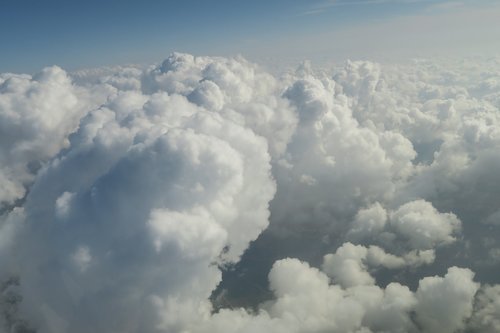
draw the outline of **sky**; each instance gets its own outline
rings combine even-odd
[[[128,63],[151,63],[174,51],[211,55],[243,55],[257,61],[269,58],[304,58],[319,59],[341,57],[363,58],[369,56],[407,56],[435,53],[438,46],[448,44],[448,50],[461,54],[469,52],[464,46],[473,41],[487,53],[498,52],[497,40],[500,30],[500,24],[496,19],[500,8],[493,0],[468,1],[412,0],[329,0],[217,1],[188,0],[184,1],[64,1],[55,0],[41,1],[28,0],[14,1],[1,0],[0,5],[0,40],[5,46],[0,55],[0,71],[33,72],[45,66],[57,64],[71,70],[81,68]],[[409,29],[414,36],[411,43],[404,41]],[[466,26],[469,33],[463,33]]]
[[[262,333],[500,333],[500,51],[499,1],[370,0],[266,1],[106,1],[19,1],[4,1],[0,10],[0,333]]]

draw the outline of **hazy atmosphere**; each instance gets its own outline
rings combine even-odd
[[[496,1],[369,0],[267,1],[20,1],[0,1],[0,216],[0,333],[15,333],[476,333],[500,333],[500,4]]]

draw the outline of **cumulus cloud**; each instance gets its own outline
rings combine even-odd
[[[479,288],[479,284],[473,281],[473,272],[467,269],[453,267],[448,269],[447,274],[443,277],[426,277],[419,282],[419,286],[416,295],[418,302],[416,309],[416,317],[424,332],[455,332],[465,326],[465,320],[471,316],[472,312],[474,296]]]
[[[473,315],[470,326],[477,332],[495,332],[500,330],[500,285],[490,286],[492,285],[485,285],[479,292],[477,297]]]
[[[346,243],[338,249],[334,255],[330,254],[325,256],[323,268],[329,275],[333,277],[336,282],[345,287],[348,287],[360,285],[371,285],[375,283],[375,281],[371,275],[367,271],[363,261],[367,258],[368,249],[360,245],[356,246],[350,243]]]
[[[352,238],[357,238],[361,239],[376,235],[383,231],[388,219],[387,212],[381,205],[381,204],[377,202],[369,207],[361,209],[358,211],[352,223],[351,224],[351,228],[348,235]]]
[[[498,178],[500,130],[497,63],[459,63],[416,60],[410,66],[351,61],[331,71],[314,69],[308,62],[278,78],[242,58],[197,57],[176,52],[160,64],[144,68],[131,66],[80,71],[69,74],[55,66],[34,75],[0,74],[0,324],[5,331],[50,333],[81,332],[265,332],[453,332],[467,329],[485,333],[498,330],[498,284],[494,260],[484,260],[484,254],[498,258]],[[242,308],[230,306],[231,293],[222,277],[232,273],[242,280],[253,270],[268,276],[268,284],[255,281],[268,295]],[[229,299],[226,307],[211,302],[222,291]],[[252,258],[246,255],[264,247],[265,258]]]
[[[67,136],[78,126],[79,119],[83,116],[88,104],[82,91],[73,85],[66,72],[58,67],[49,67],[33,76],[26,75],[0,74],[0,156],[0,182],[2,190],[0,192],[0,205],[10,204],[24,196],[27,187],[33,180],[34,174],[43,162],[52,157],[68,144]]]
[[[283,259],[275,263],[269,275],[270,286],[276,296],[276,300],[264,305],[256,315],[241,311],[222,310],[211,318],[210,323],[202,328],[199,332],[233,332],[235,327],[238,331],[249,332],[254,332],[258,329],[270,330],[278,332],[322,332],[326,331],[343,332],[371,332],[364,324],[372,325],[376,327],[395,328],[398,324],[404,330],[406,318],[399,318],[410,309],[415,300],[408,289],[397,285],[390,285],[384,290],[374,286],[346,290],[337,285],[330,284],[327,276],[322,272],[296,259]],[[396,303],[392,302],[394,292],[398,294]],[[391,311],[392,315],[390,321],[385,320]],[[383,311],[376,307],[385,304]],[[226,325],[230,322],[233,326]]]
[[[357,245],[347,242],[337,249],[335,253],[325,255],[322,267],[326,274],[330,276],[337,283],[345,287],[350,287],[360,285],[370,285],[375,284],[375,280],[368,270],[370,269],[375,270],[379,267],[384,267],[390,269],[399,269],[407,267],[416,267],[434,262],[435,254],[433,250],[419,251],[412,251],[400,256],[388,253],[383,249],[377,246],[371,245],[367,247],[361,245]]]
[[[375,266],[381,266],[391,269],[409,267],[416,267],[433,263],[436,257],[436,250],[440,248],[454,243],[461,230],[461,221],[452,213],[440,213],[427,201],[419,199],[404,204],[394,210],[387,211],[381,204],[377,202],[368,207],[359,210],[350,224],[346,237],[356,243],[367,244],[379,244],[366,247],[361,245],[354,246],[364,252],[358,258],[358,263],[365,262]],[[353,248],[352,243],[346,243],[336,251],[341,250],[346,246]],[[397,254],[387,253],[384,248]],[[348,276],[346,281],[352,281]]]
[[[364,284],[353,284],[341,286],[330,282],[326,274],[321,271],[295,259],[284,259],[275,263],[269,275],[270,286],[277,299],[263,305],[256,315],[240,310],[223,310],[213,316],[208,324],[200,332],[209,327],[207,331],[230,332],[236,327],[238,331],[253,332],[257,329],[272,330],[279,332],[323,332],[327,331],[340,332],[454,332],[464,327],[466,319],[471,316],[474,297],[479,285],[472,280],[474,275],[470,270],[454,267],[450,268],[444,277],[427,277],[422,279],[416,292],[412,292],[409,288],[396,283],[392,283],[383,288],[370,283]],[[350,248],[353,257],[355,250]],[[416,314],[414,319],[412,313]]]
[[[416,249],[432,249],[439,245],[445,245],[453,242],[457,239],[452,236],[459,231],[461,227],[461,221],[452,213],[439,213],[430,203],[423,200],[417,200],[404,204],[391,214],[391,224],[399,234],[408,239],[410,246]]]
[[[201,312],[211,310],[207,298],[220,280],[220,270],[216,267],[235,261],[268,224],[268,203],[276,190],[271,175],[267,141],[252,130],[222,115],[191,103],[185,95],[162,92],[146,95],[139,91],[126,91],[115,93],[111,88],[108,102],[84,115],[77,129],[70,137],[65,149],[40,170],[21,209],[25,217],[17,236],[21,242],[12,246],[14,257],[5,252],[3,258],[12,264],[12,274],[21,276],[20,293],[23,298],[23,313],[39,332],[82,332],[90,329],[101,332],[119,331],[154,330],[157,325],[169,330],[182,326],[182,319],[164,322],[164,317],[178,311],[192,312],[191,306],[196,305]],[[10,220],[6,220],[2,228],[10,228]],[[144,313],[141,309],[144,305],[149,310]],[[177,304],[176,298],[187,304]]]

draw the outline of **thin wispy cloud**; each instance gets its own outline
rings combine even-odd
[[[442,1],[436,0],[351,0],[332,0],[330,1],[324,1],[320,2],[313,6],[311,10],[306,11],[301,14],[306,15],[310,15],[319,14],[323,13],[329,9],[337,7],[345,7],[387,5],[393,4],[394,5],[426,4],[437,4],[442,3]]]

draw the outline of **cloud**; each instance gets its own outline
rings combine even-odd
[[[220,280],[220,271],[217,266],[237,261],[240,255],[268,224],[268,203],[276,189],[270,174],[270,158],[266,139],[220,114],[191,103],[185,95],[161,92],[145,95],[139,91],[116,91],[109,89],[111,93],[106,103],[84,115],[65,148],[41,170],[32,185],[21,210],[25,216],[17,236],[20,243],[12,245],[11,253],[16,253],[15,259],[4,252],[5,262],[12,262],[13,272],[23,280],[19,287],[23,300],[22,313],[39,332],[82,332],[92,328],[95,332],[151,330],[164,324],[166,331],[183,325],[182,316],[173,321],[164,319],[177,311],[193,313],[191,306],[197,306],[200,311],[210,311],[208,297]],[[1,229],[10,227],[11,213]],[[215,80],[219,73],[211,74]],[[149,309],[145,314],[141,307]]]
[[[352,6],[375,5],[380,5],[393,3],[400,4],[426,3],[435,1],[431,0],[329,0],[325,1],[323,0],[314,6],[315,9],[305,13],[304,14],[311,12],[313,14],[320,10],[323,11],[333,7]],[[444,6],[443,8],[448,8],[448,6]]]
[[[439,213],[430,203],[423,200],[417,200],[403,205],[391,214],[391,224],[401,235],[409,240],[411,246],[416,249],[432,249],[438,245],[451,243],[455,241],[453,234],[460,231],[461,223],[455,215],[451,213]]]
[[[406,287],[394,282],[382,288],[371,283],[363,285],[351,285],[342,287],[330,283],[328,277],[321,271],[295,259],[283,259],[275,263],[269,275],[270,286],[277,299],[263,305],[257,314],[253,315],[241,310],[222,310],[211,318],[209,323],[205,323],[202,329],[194,332],[205,332],[210,331],[229,332],[236,327],[238,331],[254,332],[258,329],[295,332],[375,332],[379,331],[390,332],[453,332],[463,327],[465,320],[471,316],[474,297],[479,285],[473,281],[473,274],[470,270],[452,267],[444,277],[427,277],[422,279],[415,294]],[[415,324],[412,319],[412,312],[416,313]]]
[[[337,249],[335,254],[329,254],[325,255],[322,267],[323,271],[337,283],[344,287],[351,287],[361,285],[375,285],[375,280],[368,270],[369,268],[373,271],[380,267],[384,267],[388,269],[401,269],[407,267],[417,267],[426,264],[432,263],[435,258],[434,250],[418,251],[412,251],[407,253],[400,257],[387,252],[383,249],[377,246],[373,246],[365,247],[361,245],[357,245],[347,242]]]
[[[377,202],[369,207],[361,209],[357,212],[348,235],[349,238],[357,239],[361,239],[373,236],[381,233],[384,229],[387,222],[388,218],[386,210],[382,207],[380,203]]]
[[[89,106],[83,92],[72,84],[67,74],[60,67],[49,67],[33,76],[26,75],[0,74],[0,163],[2,167],[0,171],[0,179],[2,190],[0,194],[0,207],[13,203],[25,195],[26,188],[33,180],[34,174],[41,164],[58,153],[64,147],[68,145],[67,137],[78,125],[79,120]]]
[[[477,298],[471,322],[471,327],[478,332],[494,332],[500,329],[500,285],[492,286],[487,285],[480,289]]]
[[[439,277],[426,277],[419,282],[419,287],[416,293],[418,304],[416,311],[417,320],[420,324],[424,332],[455,332],[461,329],[465,326],[465,320],[471,316],[474,297],[480,285],[472,280],[474,275],[470,270],[453,267],[448,269],[448,273],[443,278]]]
[[[360,285],[371,285],[375,284],[375,280],[373,278],[367,271],[363,261],[367,256],[368,249],[360,245],[356,246],[350,243],[346,243],[338,249],[334,255],[326,255],[323,264],[323,269],[338,283],[344,287],[350,287]]]
[[[276,77],[242,58],[197,57],[176,52],[160,64],[144,68],[118,67],[69,73],[55,66],[33,75],[0,74],[0,244],[0,323],[6,331],[67,332],[314,332],[454,332],[458,330],[496,331],[499,294],[495,262],[500,244],[498,240],[498,150],[500,146],[497,60],[450,62],[416,60],[409,65],[385,65],[364,61],[349,61],[332,71],[319,70],[307,64]],[[266,292],[266,299],[238,302],[248,308],[216,304],[217,296],[234,297],[228,280],[242,281],[256,273],[267,276],[267,282],[251,281]]]

